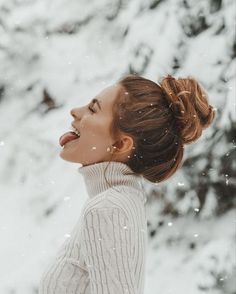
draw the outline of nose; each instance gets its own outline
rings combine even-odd
[[[77,117],[77,113],[76,108],[72,108],[74,109],[71,109],[70,113],[73,118],[76,118]]]
[[[82,106],[78,107],[75,107],[70,110],[70,112],[71,116],[75,119],[81,119],[84,111],[86,110],[86,106]]]

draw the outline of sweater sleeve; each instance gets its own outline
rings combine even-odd
[[[134,294],[138,293],[137,286],[134,276],[134,268],[132,264],[131,254],[132,250],[132,237],[130,225],[124,211],[119,208],[98,208],[90,210],[85,216],[84,219],[82,249],[88,269],[92,294],[115,294],[119,293],[130,294]]]

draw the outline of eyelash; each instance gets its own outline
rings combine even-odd
[[[92,113],[96,113],[96,111],[89,106],[88,108]]]

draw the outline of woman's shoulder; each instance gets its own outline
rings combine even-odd
[[[86,202],[83,210],[84,214],[85,215],[90,212],[96,210],[98,211],[103,210],[112,210],[117,209],[124,213],[128,216],[131,210],[134,211],[136,207],[142,205],[140,201],[142,196],[141,196],[139,191],[137,191],[130,189],[126,189],[116,186],[115,188],[111,188],[101,193],[90,199]]]

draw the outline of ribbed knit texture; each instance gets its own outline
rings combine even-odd
[[[125,164],[120,162],[101,162],[95,164],[79,167],[78,172],[83,175],[88,195],[88,197],[83,207],[79,219],[71,233],[69,238],[63,243],[55,258],[43,275],[40,281],[39,290],[39,294],[143,294],[144,288],[146,261],[147,230],[146,211],[145,207],[146,199],[141,187],[140,178],[135,175],[127,175],[133,171]],[[104,176],[105,171],[106,179]]]

